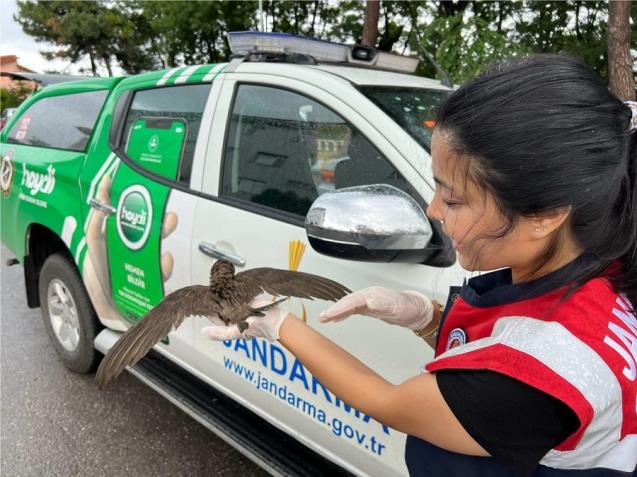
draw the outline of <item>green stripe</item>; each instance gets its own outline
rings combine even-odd
[[[187,80],[186,83],[192,83],[201,82],[203,78],[207,74],[214,68],[218,65],[214,64],[212,65],[208,64],[200,66]]]
[[[176,70],[168,79],[163,85],[168,85],[173,84],[176,79],[189,67],[187,66],[183,66]]]
[[[223,72],[228,65],[229,64],[225,64],[219,69],[209,81],[214,81],[219,74]],[[212,69],[212,68],[208,71],[210,72]]]

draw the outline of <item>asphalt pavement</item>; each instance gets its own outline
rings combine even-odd
[[[29,309],[26,304],[23,270],[20,265],[6,267],[6,260],[12,257],[7,249],[2,245],[0,272],[0,473],[3,477],[40,476],[264,476],[268,474],[202,426],[126,372],[106,390],[99,391],[93,381],[94,374],[82,375],[69,371],[61,364],[46,334],[39,309]]]

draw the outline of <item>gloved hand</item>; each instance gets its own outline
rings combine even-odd
[[[212,320],[217,324],[202,328],[201,334],[212,340],[221,341],[240,338],[249,339],[256,337],[264,338],[270,341],[275,341],[279,339],[279,329],[290,311],[283,305],[278,305],[266,311],[264,316],[254,316],[247,318],[248,328],[241,333],[237,324],[232,324],[227,326],[219,320]],[[272,303],[264,300],[255,299],[250,304],[251,307],[256,308]]]
[[[424,329],[432,320],[434,312],[434,306],[431,300],[416,291],[396,291],[377,286],[373,286],[350,294],[341,299],[333,305],[319,314],[319,321],[324,323],[329,322],[341,321],[353,314],[359,314],[374,317],[391,324],[402,326],[416,331]]]

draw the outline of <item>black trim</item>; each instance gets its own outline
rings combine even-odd
[[[195,414],[202,418],[213,427],[272,468],[287,476],[339,476],[348,477],[353,475],[348,471],[323,457],[223,393],[188,372],[156,351],[152,349],[147,356],[135,366],[134,370],[169,394]]]
[[[440,332],[443,328],[446,319],[448,315],[451,310],[453,305],[457,300],[459,298],[462,287],[458,286],[451,286],[448,293],[447,300],[444,306],[443,311],[439,320],[438,331],[435,342],[434,351],[435,353],[438,348],[438,344],[440,339],[441,334]]]
[[[308,54],[287,52],[273,52],[265,50],[255,50],[249,52],[245,55],[241,55],[235,54],[231,55],[231,59],[243,58],[247,62],[276,63],[283,63],[301,65],[317,65],[315,58]]]
[[[23,266],[27,304],[29,308],[37,308],[40,306],[39,291],[39,269],[32,255],[29,254],[23,257]]]
[[[523,300],[531,299],[562,288],[571,282],[573,275],[573,271],[590,264],[592,258],[588,253],[583,253],[564,266],[539,278],[526,282],[512,284],[511,269],[503,269],[472,278],[462,287],[461,296],[466,302],[475,307],[483,308],[508,304]]]
[[[111,117],[111,124],[109,132],[109,147],[114,151],[121,145],[122,141],[123,130],[126,122],[125,119],[130,108],[134,95],[133,93],[138,90],[129,89],[123,92],[116,101],[117,101]]]
[[[6,145],[7,144],[15,145],[19,146],[30,147],[40,149],[46,149],[66,152],[73,153],[81,155],[86,155],[86,149],[83,150],[79,150],[60,148],[58,147],[37,145],[20,142],[13,140],[8,136],[7,137]],[[86,148],[91,144],[90,138],[87,142]]]

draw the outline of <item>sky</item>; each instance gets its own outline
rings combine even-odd
[[[48,51],[56,50],[54,44],[36,42],[33,38],[24,33],[20,25],[14,21],[13,16],[17,11],[16,0],[0,0],[0,55],[16,55],[18,58],[18,63],[23,66],[37,72],[42,73],[47,70],[53,70],[61,73],[74,75],[79,74],[81,68],[90,68],[90,62],[86,59],[82,62],[72,65],[70,61],[62,61],[60,60],[48,61],[39,53],[41,50]]]

